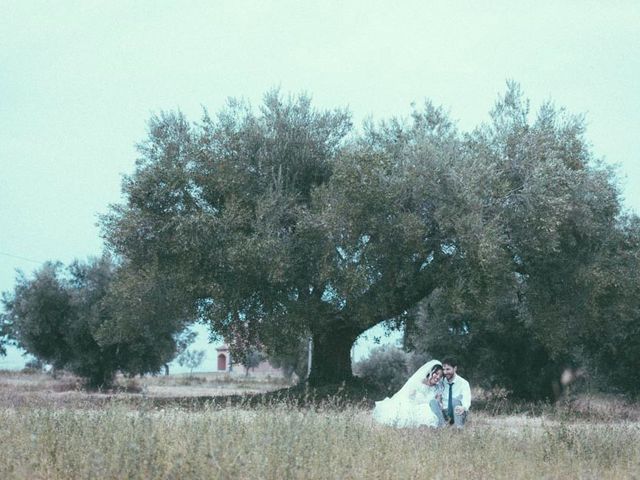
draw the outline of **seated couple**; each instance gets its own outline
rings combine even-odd
[[[457,375],[457,361],[451,357],[441,361],[431,360],[417,370],[409,379],[401,389],[392,396],[376,403],[373,413],[373,419],[382,424],[403,428],[424,426],[438,428],[453,424],[460,429],[464,426],[471,403],[471,396],[469,384],[465,379]]]

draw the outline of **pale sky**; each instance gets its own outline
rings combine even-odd
[[[244,97],[257,106],[266,90],[279,85],[284,92],[309,92],[317,107],[349,107],[358,125],[368,116],[379,119],[410,114],[410,103],[429,99],[445,107],[463,130],[488,119],[487,113],[508,79],[518,80],[534,108],[549,98],[572,113],[585,113],[594,153],[610,164],[618,164],[627,208],[640,212],[640,85],[640,4],[637,0],[440,1],[183,1],[60,1],[0,0],[0,291],[12,290],[16,268],[31,272],[46,260],[70,261],[100,253],[102,244],[96,224],[97,216],[120,199],[121,174],[132,172],[136,154],[134,145],[144,138],[148,117],[162,110],[180,109],[193,121],[199,120],[203,105],[214,114],[229,97]],[[14,360],[0,358],[0,369]]]

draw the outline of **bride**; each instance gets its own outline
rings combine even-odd
[[[425,426],[437,428],[444,424],[441,403],[443,385],[441,381],[443,374],[442,364],[437,360],[431,360],[417,370],[409,379],[401,389],[392,396],[376,403],[373,413],[373,419],[382,424],[398,427],[414,427]]]

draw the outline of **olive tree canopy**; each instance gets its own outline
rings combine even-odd
[[[351,377],[350,348],[359,334],[382,321],[399,317],[438,284],[449,263],[459,254],[455,225],[469,192],[464,191],[455,129],[442,112],[428,104],[423,112],[415,112],[409,127],[396,122],[378,127],[370,125],[362,139],[353,136],[350,115],[343,110],[316,111],[306,96],[285,99],[277,92],[270,92],[257,114],[242,102],[232,101],[216,118],[205,115],[199,124],[191,124],[179,113],[161,114],[150,119],[148,139],[140,145],[140,156],[135,173],[123,182],[126,203],[114,206],[103,219],[104,235],[112,249],[136,266],[157,265],[164,275],[171,277],[197,307],[198,315],[235,345],[260,345],[271,352],[282,352],[299,345],[300,337],[313,336],[312,382],[342,381]]]
[[[159,278],[168,279],[194,314],[241,351],[257,346],[270,354],[288,354],[310,336],[313,340],[312,383],[337,382],[351,378],[350,349],[360,333],[383,321],[412,326],[416,304],[436,294],[446,306],[440,332],[455,332],[462,346],[474,333],[514,327],[542,345],[545,359],[559,358],[565,351],[559,338],[580,317],[584,304],[580,282],[591,282],[585,272],[595,263],[619,217],[619,198],[611,172],[599,166],[590,153],[581,120],[545,104],[531,125],[527,103],[516,85],[511,83],[492,113],[491,121],[469,133],[460,132],[441,109],[428,102],[408,118],[366,124],[361,134],[354,132],[348,111],[315,109],[307,96],[284,98],[277,91],[268,93],[258,111],[234,99],[214,118],[205,112],[199,123],[189,123],[181,113],[164,113],[150,119],[148,138],[142,142],[135,172],[123,181],[124,204],[114,205],[101,222],[109,248],[125,259],[134,271],[152,265]],[[507,322],[491,322],[497,311],[506,312]]]

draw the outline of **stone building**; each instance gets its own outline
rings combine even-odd
[[[228,345],[224,344],[216,349],[216,372],[226,372],[231,375],[236,376],[244,376],[248,373],[242,364],[234,364]],[[283,378],[285,377],[282,369],[273,367],[266,359],[257,366],[249,370],[248,375],[255,377],[262,377]]]

